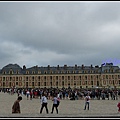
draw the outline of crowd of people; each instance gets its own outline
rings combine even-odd
[[[48,99],[53,99],[51,98],[55,95],[53,94],[58,94],[58,97],[60,97],[60,99],[68,99],[73,100],[84,99],[84,98],[87,94],[88,92],[89,94],[91,99],[94,100],[94,99],[98,100],[102,99],[103,100],[107,100],[105,99],[110,100],[110,99],[113,100],[118,100],[119,97],[120,99],[120,89],[115,89],[101,88],[87,89],[81,88],[83,89],[77,88],[73,88],[75,89],[69,88],[60,88],[62,89],[56,88],[33,88],[35,89],[31,88],[9,88],[9,89],[7,88],[6,90],[2,90],[2,88],[0,91],[3,92],[7,92],[7,93],[12,95],[12,94],[16,93],[19,95],[17,96],[22,95],[24,95],[28,97],[26,98],[32,100],[34,98],[40,98],[41,100],[42,94],[43,92],[47,94],[46,95]]]

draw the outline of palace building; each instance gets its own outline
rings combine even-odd
[[[66,66],[68,65],[61,66],[57,65],[56,67],[54,66],[51,67],[49,64],[47,67],[40,66],[42,67],[35,66],[28,68],[24,65],[22,69],[18,64],[9,64],[0,69],[0,88],[9,88],[13,87],[22,88],[45,88],[43,87],[50,88],[70,88],[111,88],[119,88],[120,86],[120,69],[118,66],[114,66],[113,63],[105,63],[103,66],[103,64],[100,66],[91,66],[93,65],[87,66],[84,65],[78,66],[75,64],[75,66]]]

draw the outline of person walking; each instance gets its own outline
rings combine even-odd
[[[89,94],[87,92],[87,95],[85,97],[85,105],[84,109],[85,111],[87,106],[88,110],[89,110],[90,98]]]
[[[58,108],[60,101],[59,97],[58,99],[56,94],[55,93],[52,100],[53,102],[51,115],[53,112],[55,107],[56,109],[57,115],[58,113]]]
[[[48,115],[48,110],[47,103],[48,105],[47,100],[46,94],[43,93],[41,99],[41,105],[40,114],[41,114],[44,107],[46,108],[46,112]]]
[[[18,96],[17,100],[15,101],[12,107],[12,113],[21,113],[20,106],[19,102],[23,99],[22,98],[21,96]]]

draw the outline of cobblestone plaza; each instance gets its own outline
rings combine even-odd
[[[73,118],[71,117],[78,118],[90,118],[94,117],[101,118],[114,118],[112,117],[118,118],[120,117],[120,113],[118,113],[117,103],[118,103],[120,99],[116,100],[107,100],[109,99],[101,100],[103,99],[99,100],[93,99],[95,100],[90,100],[90,110],[84,110],[84,106],[85,102],[83,99],[75,100],[71,100],[67,99],[61,100],[61,101],[60,105],[58,109],[59,109],[59,113],[57,115],[55,108],[53,114],[50,113],[52,108],[52,100],[48,100],[48,106],[49,114],[46,114],[46,111],[44,107],[42,114],[38,113],[40,112],[40,107],[41,107],[40,103],[40,99],[38,98],[34,98],[31,100],[27,100],[27,97],[24,95],[22,95],[23,99],[20,103],[21,110],[21,114],[13,114],[12,115],[11,110],[13,103],[17,98],[17,94],[11,95],[7,93],[0,92],[0,118],[60,118],[64,117],[65,118]]]

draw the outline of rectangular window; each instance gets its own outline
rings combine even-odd
[[[16,82],[16,85],[18,85],[18,82]]]

